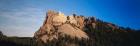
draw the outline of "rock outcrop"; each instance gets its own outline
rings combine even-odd
[[[72,39],[76,38],[80,40],[81,39],[88,39],[89,38],[87,34],[83,31],[84,23],[85,20],[83,16],[75,16],[73,15],[69,16],[65,16],[63,13],[59,12],[52,11],[48,11],[46,15],[46,18],[43,24],[37,32],[36,31],[34,37],[35,37],[37,41],[42,41],[43,43],[47,43],[55,39],[57,39],[58,41],[59,36],[65,37],[65,35],[70,36],[71,40]]]
[[[73,25],[67,24],[65,24],[59,27],[58,28],[58,32],[65,33],[63,34],[70,35],[71,38],[75,38],[76,37],[80,39],[84,38],[88,38],[88,37],[85,32],[84,32],[80,29],[76,27],[71,26]]]
[[[58,15],[54,16],[52,21],[54,22],[52,22],[54,26],[58,26],[66,22],[67,18],[68,17],[64,16],[64,14],[60,12],[59,11]]]
[[[84,24],[89,26],[89,25],[95,29],[96,27],[96,18],[95,17],[91,17],[91,19],[89,16],[87,19],[86,17]]]

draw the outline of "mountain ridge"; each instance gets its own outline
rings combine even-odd
[[[48,44],[49,42],[53,42],[58,40],[59,41],[61,37],[64,38],[66,38],[68,35],[68,39],[66,40],[75,39],[76,39],[80,41],[87,41],[92,40],[92,43],[95,39],[95,36],[93,35],[97,34],[94,32],[98,31],[96,32],[104,32],[109,33],[113,32],[122,33],[120,32],[126,33],[130,31],[131,32],[133,31],[131,30],[126,30],[114,24],[106,22],[100,20],[95,18],[96,17],[87,17],[87,18],[83,16],[79,16],[75,14],[74,14],[70,16],[63,15],[65,14],[61,12],[51,11],[51,10],[47,12],[45,21],[44,22],[40,29],[36,32],[35,33],[34,38],[39,42],[43,42],[41,43]],[[73,44],[73,42],[65,41],[65,43],[63,43],[64,45],[67,44],[72,44],[74,46],[78,46],[77,44]],[[122,36],[117,36],[120,37]],[[117,35],[119,35],[118,33]],[[87,45],[89,45],[88,43]],[[91,43],[90,45],[92,45]]]
[[[2,34],[2,32],[0,32],[0,46],[139,46],[140,40],[140,31],[137,31],[130,28],[127,28],[121,27],[117,25],[107,22],[101,20],[94,17],[89,17],[79,16],[75,14],[74,14],[71,16],[65,16],[65,14],[60,12],[53,11],[49,11],[46,13],[46,17],[44,21],[42,26],[40,26],[40,28],[35,32],[34,37],[8,37]]]

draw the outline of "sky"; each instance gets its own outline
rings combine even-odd
[[[31,37],[35,34],[33,33],[38,30],[41,25],[42,27],[43,21],[44,21],[46,12],[49,10],[61,11],[62,12],[66,15],[70,15],[74,13],[78,15],[82,15],[87,17],[90,16],[95,16],[97,18],[107,22],[113,23],[119,26],[128,27],[132,28],[133,29],[140,29],[140,0],[0,0],[0,29],[5,35],[10,36],[27,37]]]

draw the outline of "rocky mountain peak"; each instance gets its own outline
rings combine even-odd
[[[72,16],[67,16],[63,13],[61,12],[51,11],[51,10],[47,12],[46,17],[46,18],[43,24],[37,32],[36,31],[34,37],[35,37],[37,41],[41,41],[45,43],[46,43],[55,39],[59,40],[57,39],[60,37],[70,36],[71,40],[72,39],[76,38],[80,40],[81,39],[89,39],[89,36],[84,32],[83,28],[86,23],[85,21],[85,17],[81,16],[71,15]]]
[[[94,17],[89,17],[79,16],[75,14],[68,16],[61,12],[51,11],[51,10],[46,13],[46,17],[44,21],[42,26],[40,27],[38,31],[36,31],[33,38],[31,37],[14,37],[3,35],[3,34],[0,30],[0,44],[1,42],[0,46],[135,46],[133,45],[138,46],[140,46],[139,44],[140,42],[139,38],[140,34],[140,30],[135,30],[128,27],[127,28],[123,27],[121,27],[112,23],[103,21],[99,19],[97,19]]]

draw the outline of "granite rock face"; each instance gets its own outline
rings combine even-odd
[[[76,38],[80,40],[81,39],[89,39],[89,36],[85,33],[87,32],[83,32],[85,31],[83,30],[85,25],[87,24],[91,24],[95,27],[96,24],[91,21],[92,20],[85,21],[85,17],[81,16],[71,15],[72,16],[67,16],[60,12],[50,11],[48,11],[46,15],[46,18],[43,24],[38,31],[35,32],[34,37],[36,40],[37,41],[42,41],[43,43],[47,43],[54,40],[58,40],[59,36],[64,37],[66,36],[64,35],[70,36],[71,40],[72,39]]]

